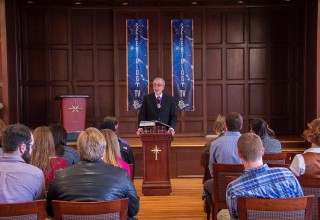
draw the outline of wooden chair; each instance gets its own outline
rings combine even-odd
[[[45,180],[45,192],[47,192],[48,191],[51,184],[52,180]]]
[[[287,153],[285,152],[281,152],[283,153],[276,153],[264,154],[263,157],[263,162],[269,164],[273,163],[280,164],[284,164],[286,163]]]
[[[289,170],[290,164],[281,164],[271,163],[267,163],[270,168],[275,167],[277,167],[288,168]]]
[[[316,199],[319,194],[320,196],[320,179],[318,178],[312,178],[300,176],[301,177],[297,177],[298,180],[303,190],[305,196],[308,195],[314,195]],[[319,208],[317,199],[314,200],[313,208],[312,217],[313,215],[313,220],[318,220],[318,208]]]
[[[238,178],[240,177],[238,176],[226,176],[225,179],[227,185],[232,182]]]
[[[204,158],[205,162],[204,166],[205,165],[204,169],[203,184],[206,180],[211,179],[212,179],[212,176],[211,176],[209,168],[208,168],[210,156],[209,152],[207,152],[206,154],[205,152]],[[204,202],[204,211],[206,212],[207,216],[207,220],[210,220],[211,209],[210,205],[207,201],[207,199],[205,199]]]
[[[133,169],[133,164],[129,164],[130,170],[130,177],[132,181],[133,182],[134,182]]]
[[[68,220],[86,220],[88,219],[93,220],[97,219],[112,220],[116,219],[119,220],[126,220],[128,211],[128,198],[124,198],[126,199],[121,199],[105,201],[93,202],[80,202],[64,201],[54,200],[52,201],[54,217],[55,220],[62,220],[68,218]]]
[[[0,219],[3,220],[45,220],[46,218],[46,200],[37,200],[28,202],[10,203],[1,203],[0,206]]]
[[[239,219],[243,220],[250,219],[268,220],[270,219],[293,220],[312,220],[312,207],[314,199],[313,194],[308,196],[297,197],[291,198],[271,198],[273,199],[258,198],[238,197],[238,201]]]
[[[212,214],[212,218],[213,220],[217,220],[217,215],[219,210],[222,209],[227,209],[226,198],[226,191],[227,185],[226,180],[226,176],[240,176],[243,172],[245,167],[241,164],[223,164],[215,163],[214,165],[213,163],[214,193],[213,197]]]

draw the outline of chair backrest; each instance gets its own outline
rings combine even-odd
[[[78,202],[66,201],[54,200],[52,201],[54,217],[55,220],[86,220],[88,219],[93,220],[97,219],[112,220],[126,220],[128,211],[128,198],[124,198],[126,199],[121,199],[105,201],[93,202]]]
[[[133,171],[133,164],[129,164],[130,172],[131,176],[130,174],[130,177],[133,183],[134,180]]]
[[[227,185],[238,178],[240,177],[238,176],[226,176],[225,179]]]
[[[45,192],[47,192],[48,191],[51,184],[52,180],[45,180]]]
[[[264,154],[263,157],[263,162],[265,163],[272,164],[270,163],[281,164],[285,164],[286,160],[287,154],[286,152],[281,152],[283,153],[272,153]]]
[[[320,194],[320,179],[318,178],[314,178],[304,177],[302,176],[297,178],[303,190],[305,196],[306,195],[313,195],[316,197]],[[316,199],[314,201],[313,207],[313,211],[312,216],[313,214],[313,220],[317,220],[319,219],[318,214],[318,200]]]
[[[265,220],[274,219],[297,220],[312,220],[312,206],[314,198],[313,194],[308,196],[297,197],[291,198],[274,198],[270,199],[262,198],[258,198],[238,197],[238,203],[239,219],[243,220],[250,219],[254,219]]]
[[[46,218],[46,200],[35,200],[33,201],[28,202],[12,203],[1,203],[0,206],[0,220],[45,220]]]
[[[205,152],[204,159],[205,162],[204,167],[205,165],[204,170],[203,184],[206,180],[211,179],[212,179],[212,177],[210,173],[209,166],[208,168],[209,163],[210,155],[208,151],[206,154]]]
[[[289,170],[290,164],[280,164],[272,163],[268,163],[266,164],[270,167],[277,167],[288,168]]]
[[[213,218],[216,218],[219,209],[225,209],[227,208],[226,199],[226,191],[227,185],[226,180],[226,176],[239,176],[243,173],[244,169],[244,168],[243,164],[226,164],[214,163],[213,166],[214,189],[214,195],[213,202],[214,200],[213,209]]]

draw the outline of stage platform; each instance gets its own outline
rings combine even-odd
[[[170,157],[170,174],[171,178],[188,177],[202,177],[204,172],[203,167],[200,166],[200,159],[206,142],[213,138],[209,137],[177,137],[175,136],[171,144]],[[308,144],[304,141],[302,137],[296,136],[280,136],[276,138],[278,138],[282,144],[283,151],[288,152],[292,157],[296,154],[304,151]],[[139,137],[129,138],[124,138],[129,143],[133,150],[135,157],[135,162],[136,166],[135,171],[135,178],[142,178],[143,170],[143,158],[142,143]],[[76,142],[69,142],[68,145],[76,148]]]

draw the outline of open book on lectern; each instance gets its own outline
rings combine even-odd
[[[161,125],[169,129],[170,128],[172,127],[162,122],[155,120],[152,121],[141,121],[139,125],[141,127],[149,127]]]

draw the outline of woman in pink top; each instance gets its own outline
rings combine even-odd
[[[131,176],[130,170],[130,166],[124,161],[121,159],[120,148],[119,142],[117,136],[114,131],[113,131],[109,129],[105,129],[101,130],[101,132],[104,136],[106,140],[106,152],[104,156],[104,161],[107,163],[109,163],[115,166],[121,167],[123,169],[127,170],[129,177]]]
[[[34,131],[34,142],[35,144],[32,153],[30,163],[31,164],[39,168],[43,171],[46,181],[52,181],[57,170],[68,166],[67,162],[62,158],[61,157],[57,157],[55,153],[55,147],[53,137],[49,127],[43,126],[39,126],[41,127],[37,127]]]

